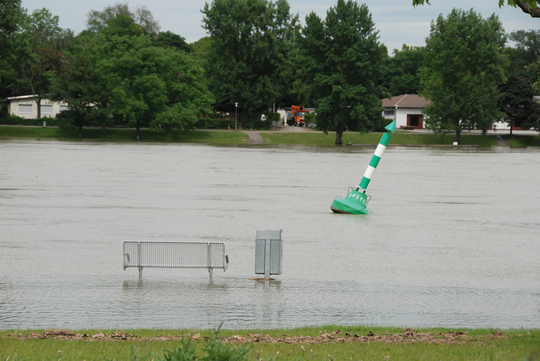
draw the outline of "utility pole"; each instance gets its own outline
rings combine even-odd
[[[238,102],[235,102],[235,132],[237,129],[237,110]]]

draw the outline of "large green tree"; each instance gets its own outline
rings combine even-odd
[[[16,49],[19,44],[16,38],[16,34],[20,27],[24,14],[20,0],[0,0],[0,99],[9,96],[16,83],[15,64],[17,63],[16,56]],[[3,103],[0,103],[0,110],[2,109]]]
[[[290,8],[286,0],[278,0],[274,2],[266,0],[213,0],[211,4],[205,3],[203,11],[203,26],[209,34],[212,44],[207,53],[207,75],[210,79],[210,88],[216,97],[216,105],[227,110],[234,110],[235,101],[239,103],[239,108],[248,112],[257,112],[268,108],[276,98],[287,92],[287,79],[292,76],[289,54],[292,48],[292,40],[297,29],[297,16],[290,15]]]
[[[446,19],[441,14],[431,25],[430,34],[426,40],[426,48],[424,66],[419,72],[422,90],[420,94],[432,101],[424,109],[424,113],[429,116],[426,120],[427,127],[437,132],[454,131],[459,144],[462,130],[480,129],[487,130],[500,115],[497,100],[499,93],[497,87],[504,79],[505,69],[508,62],[504,52],[506,37],[502,25],[497,16],[493,15],[485,19],[472,10],[466,11],[453,9]]]
[[[101,55],[97,50],[97,44],[102,38],[87,33],[83,33],[76,37],[73,44],[66,52],[67,63],[62,72],[53,77],[49,97],[54,101],[63,101],[69,104],[69,110],[64,111],[56,117],[61,127],[68,128],[76,127],[79,131],[79,138],[82,138],[82,131],[84,126],[91,126],[101,125],[104,131],[108,123],[112,124],[111,113],[107,110],[109,97],[104,80],[97,70],[97,64]]]
[[[499,7],[501,7],[505,4],[512,7],[516,7],[520,8],[523,12],[528,14],[532,17],[536,18],[540,17],[540,0],[498,0]],[[424,5],[425,3],[430,4],[430,0],[413,0],[413,5],[415,6],[420,5]]]
[[[158,21],[154,19],[153,15],[146,6],[140,6],[133,10],[129,8],[129,3],[117,3],[114,5],[105,7],[102,11],[92,10],[87,14],[87,27],[89,31],[95,32],[99,32],[108,27],[108,22],[113,19],[118,15],[123,15],[131,19],[150,33],[158,33],[160,29],[160,26]]]
[[[501,96],[498,101],[499,106],[504,115],[503,119],[507,122],[510,127],[510,135],[512,135],[512,130],[513,126],[528,128],[534,127],[540,117],[540,105],[533,99],[534,91],[528,78],[519,78],[513,74],[508,77],[507,81],[499,86]]]
[[[70,43],[73,35],[71,31],[62,29],[59,25],[59,17],[52,15],[48,9],[45,8],[33,11],[30,15],[25,15],[22,24],[22,30],[18,35],[19,45],[17,49],[18,53],[18,72],[20,83],[26,91],[36,96],[35,100],[38,110],[37,117],[41,119],[41,101],[45,94],[49,92],[50,83],[49,78],[60,71],[66,64],[66,60],[64,54],[65,49]]]
[[[425,48],[403,45],[401,50],[394,49],[393,56],[389,57],[386,62],[385,77],[384,85],[390,92],[391,96],[394,96],[404,94],[418,94],[420,87],[420,82],[417,73],[423,63]]]
[[[166,32],[160,32],[158,36],[155,40],[157,45],[164,47],[168,47],[188,53],[192,53],[192,47],[185,40],[185,38],[177,34],[168,31]]]
[[[511,65],[509,68],[508,72],[515,75],[520,78],[525,78],[529,79],[534,88],[537,93],[540,93],[540,31],[536,30],[524,31],[524,29],[510,33],[509,38],[515,43],[514,47],[507,48],[511,61]]]
[[[149,126],[157,130],[192,129],[196,123],[199,115],[203,114],[213,101],[213,97],[204,84],[202,68],[185,52],[157,46],[155,41],[127,16],[120,14],[108,21],[108,26],[100,33],[93,35],[89,34],[80,48],[71,54],[69,67],[65,73],[55,81],[55,99],[66,99],[72,108],[72,122],[81,128],[85,121],[106,116],[136,128],[137,140],[140,140],[140,127]]]
[[[344,130],[367,131],[380,127],[382,108],[381,99],[388,95],[382,84],[382,75],[384,68],[384,60],[387,56],[387,49],[378,42],[378,32],[366,5],[359,5],[353,1],[338,0],[337,5],[328,9],[325,21],[312,12],[307,16],[300,43],[300,49],[306,84],[309,90],[310,97],[317,109],[316,122],[318,127],[326,131],[336,130],[336,144],[341,145]]]

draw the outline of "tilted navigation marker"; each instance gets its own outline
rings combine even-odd
[[[349,194],[344,198],[336,198],[331,205],[331,210],[335,213],[358,214],[368,214],[369,210],[365,207],[371,198],[365,193],[374,172],[386,148],[391,137],[391,133],[396,133],[395,125],[395,121],[384,128],[388,130],[388,133],[384,133],[379,143],[363,177],[359,185],[354,188],[349,188]]]

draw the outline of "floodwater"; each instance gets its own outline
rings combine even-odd
[[[329,207],[335,196],[346,196],[347,188],[359,182],[375,149],[350,147],[334,148],[291,146],[222,146],[171,144],[0,140],[0,329],[66,327],[74,329],[91,328],[215,328],[222,322],[224,328],[271,328],[329,324],[520,328],[540,328],[540,150],[497,148],[485,151],[477,149],[388,148],[369,185],[371,214],[365,216],[332,214]],[[228,271],[215,270],[211,282],[205,269],[144,269],[142,283],[135,268],[122,269],[122,242],[126,240],[225,242],[230,264]],[[267,284],[254,280],[256,229],[283,229],[283,273]]]

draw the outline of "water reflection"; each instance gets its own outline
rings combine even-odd
[[[254,281],[255,296],[259,300],[255,302],[254,315],[255,323],[260,325],[264,328],[274,328],[281,323],[282,312],[281,311],[281,307],[283,295],[281,292],[282,288],[282,281],[270,280],[264,280],[262,281]]]
[[[271,147],[182,145],[176,144],[117,144],[92,142],[16,141],[0,140],[0,230],[0,329],[17,327],[128,328],[154,327],[173,328],[213,328],[223,322],[226,328],[289,327],[326,324],[372,324],[417,326],[520,327],[540,327],[539,203],[534,192],[540,174],[538,149],[458,149],[388,148],[369,186],[371,214],[363,216],[331,214],[330,205],[335,196],[345,196],[348,187],[359,181],[374,151],[370,148],[281,146]],[[143,282],[139,282],[137,269],[122,270],[122,240],[211,241],[225,242],[231,261],[227,272],[215,271],[211,281],[206,270],[172,269],[145,269]],[[283,229],[283,274],[267,284],[254,281],[255,233],[262,228]]]

